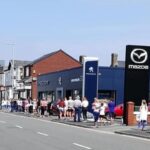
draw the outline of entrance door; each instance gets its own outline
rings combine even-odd
[[[56,88],[56,100],[61,99],[59,98],[63,98],[63,88]]]
[[[71,95],[72,97],[72,91],[70,90],[66,90],[66,97],[68,100]]]

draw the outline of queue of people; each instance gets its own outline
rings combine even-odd
[[[32,105],[33,109],[35,109],[35,105],[33,101],[31,99],[27,99],[23,100],[19,99],[17,100],[2,100],[1,107],[2,110],[9,112],[25,112],[30,111],[31,113],[31,107]]]
[[[44,117],[52,114],[52,107],[53,103],[52,100],[48,100],[44,98],[40,100],[31,100],[31,98],[27,98],[29,99],[21,100],[13,100],[9,101],[5,100],[2,101],[2,109],[5,110],[13,112],[20,112],[31,113],[29,114],[35,113],[39,115],[37,116]],[[65,98],[63,99],[59,99],[57,102],[58,118],[61,119],[70,119],[74,121],[75,122],[80,122],[81,120],[86,121],[87,119],[87,114],[89,105],[89,101],[85,98],[87,97],[83,97],[81,101],[80,96],[76,96],[74,100],[70,95],[69,99]],[[94,121],[96,125],[99,119],[101,123],[106,118],[105,115],[105,108],[108,107],[109,107],[111,119],[112,121],[114,118],[114,110],[115,105],[113,101],[111,101],[108,104],[100,102],[96,97],[92,105],[94,120]]]
[[[52,107],[53,103],[51,99],[47,100],[48,99],[34,100],[30,98],[22,100],[2,100],[1,107],[2,110],[9,112],[23,112],[32,114],[34,113],[41,117],[44,117],[52,114]],[[69,99],[65,98],[63,99],[59,99],[57,102],[58,118],[61,119],[70,119],[74,121],[75,122],[81,122],[81,120],[86,121],[87,119],[87,114],[89,105],[89,101],[84,96],[81,101],[80,96],[76,96],[74,100],[70,95]],[[92,107],[94,122],[95,127],[98,127],[100,125],[104,125],[109,122],[111,124],[115,123],[114,122],[115,114],[114,112],[115,108],[115,103],[113,99],[111,99],[106,101],[97,99],[99,98],[94,98],[94,100],[92,104]],[[144,98],[141,102],[141,106],[139,108],[139,112],[136,117],[138,128],[140,128],[144,130],[147,123],[148,113],[148,107],[147,103],[145,99]],[[109,113],[107,117],[106,112]],[[106,109],[110,110],[106,111]]]
[[[79,96],[75,96],[77,97],[73,100],[71,96],[70,96],[68,100],[66,99],[68,98],[62,99],[60,99],[57,104],[57,105],[59,112],[59,119],[64,119],[62,118],[66,119],[69,118],[67,119],[72,119],[73,117],[74,122],[78,121],[79,123],[81,120],[81,116],[84,116],[82,117],[85,122],[87,119],[87,112],[89,104],[87,99],[84,96],[82,100],[81,101]]]

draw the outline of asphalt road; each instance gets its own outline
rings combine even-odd
[[[150,140],[126,136],[115,134],[113,132],[109,131],[96,130],[66,125],[53,122],[40,119],[35,119],[30,117],[26,117],[9,114],[0,112],[0,150],[86,150],[88,149],[99,150],[148,150],[150,147]]]

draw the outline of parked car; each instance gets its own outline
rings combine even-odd
[[[119,117],[123,116],[124,110],[123,104],[118,104],[120,105],[116,105],[114,110],[115,116],[115,117]],[[106,114],[107,117],[109,114],[109,109],[107,107],[105,112]],[[148,111],[150,111],[150,101],[148,104]]]
[[[118,104],[120,105],[116,105],[114,111],[115,117],[122,117],[123,115],[123,104]],[[107,107],[105,111],[106,116],[109,117],[109,108]]]
[[[123,116],[123,104],[120,104],[116,106],[114,110],[115,116],[118,117]]]

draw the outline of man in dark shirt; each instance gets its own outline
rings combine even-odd
[[[114,112],[115,107],[115,103],[113,99],[112,98],[108,104],[109,111],[109,115],[111,120],[111,125],[113,123],[115,115]]]

